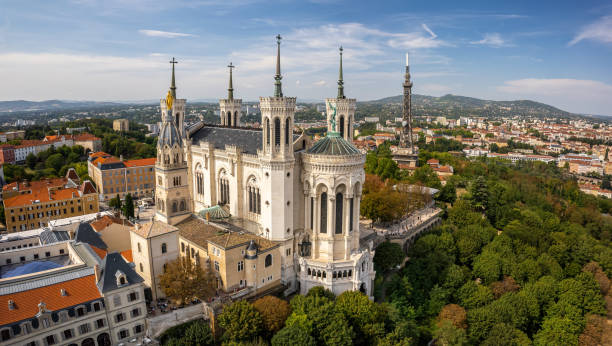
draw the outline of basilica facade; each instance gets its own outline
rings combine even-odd
[[[294,128],[296,98],[283,95],[280,56],[280,35],[277,39],[276,71],[273,96],[260,98],[261,129],[241,127],[241,99],[235,99],[230,65],[230,79],[227,99],[220,100],[220,125],[209,125],[202,122],[185,127],[185,99],[177,99],[173,63],[171,88],[167,96],[160,104],[162,116],[156,165],[156,219],[175,226],[215,205],[223,205],[231,215],[230,221],[243,232],[250,232],[279,244],[281,259],[281,282],[292,292],[306,293],[311,287],[322,286],[338,294],[348,290],[360,290],[372,297],[374,275],[373,259],[374,253],[371,247],[360,245],[359,214],[362,187],[365,179],[364,165],[366,156],[352,145],[353,128],[356,100],[345,97],[342,73],[342,48],[340,52],[340,65],[337,97],[326,99],[328,127],[327,135],[314,143],[308,136]]]

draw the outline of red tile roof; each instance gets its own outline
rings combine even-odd
[[[133,262],[132,250],[130,249],[131,250],[126,250],[121,252],[121,254],[125,259],[126,261],[130,263]]]
[[[47,310],[54,311],[59,310],[90,301],[101,298],[101,294],[97,288],[94,275],[89,275],[84,277],[34,289],[0,296],[0,325],[4,325],[24,320],[34,316],[39,312],[38,305],[41,302],[45,302]],[[14,304],[14,310],[9,310],[9,300],[12,300]],[[61,296],[61,289],[66,290],[66,296]]]
[[[106,257],[107,253],[106,251],[90,244],[89,245],[91,248],[102,260]]]
[[[128,167],[150,166],[154,166],[156,162],[156,158],[146,158],[144,159],[139,159],[124,161],[125,166]]]

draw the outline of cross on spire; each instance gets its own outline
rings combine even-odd
[[[172,59],[169,63],[173,64],[172,65],[172,73],[171,84],[170,88],[173,98],[177,99],[176,98],[176,94],[175,75],[175,64],[179,63],[178,62],[173,56]]]
[[[283,96],[282,91],[281,79],[282,79],[280,67],[280,46],[282,37],[279,33],[276,37],[277,41],[277,54],[276,71],[275,78],[274,76],[275,82],[275,91],[274,96],[277,97],[281,97]]]
[[[230,63],[227,67],[229,68],[230,75],[229,76],[229,81],[228,96],[228,100],[233,100],[233,87],[232,72],[233,68],[235,68],[231,61]]]
[[[344,99],[345,97],[343,83],[344,85],[343,78],[343,73],[342,60],[343,48],[341,45],[339,48],[340,61],[339,68],[338,93],[337,99]]]

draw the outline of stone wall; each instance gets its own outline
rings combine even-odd
[[[146,320],[146,335],[153,338],[159,337],[163,332],[172,327],[181,324],[197,319],[203,319],[208,320],[210,315],[211,308],[205,303],[201,303],[189,306],[163,314],[152,317],[148,317]]]

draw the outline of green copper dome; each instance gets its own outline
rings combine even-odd
[[[309,149],[307,150],[307,154],[329,155],[335,155],[339,156],[350,155],[356,155],[361,153],[353,144],[347,141],[336,133],[331,132],[323,138],[319,140]]]

